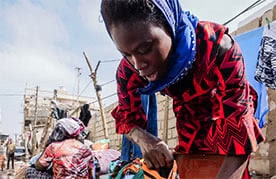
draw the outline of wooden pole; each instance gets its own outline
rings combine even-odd
[[[98,61],[98,63],[95,69],[95,71],[93,71],[92,66],[90,63],[88,58],[85,52],[83,52],[83,54],[87,63],[91,73],[90,76],[92,80],[94,85],[94,90],[95,88],[98,103],[100,111],[101,118],[102,122],[103,129],[104,131],[104,135],[105,139],[108,139],[108,137],[107,124],[106,123],[104,110],[102,106],[102,102],[100,92],[99,94],[100,89],[99,91],[99,86],[97,84],[97,78],[96,80],[97,75],[97,71],[100,64],[100,61]]]
[[[168,126],[169,110],[169,98],[170,97],[166,96],[164,107],[165,108],[164,111],[163,131],[163,140],[166,144],[168,141]]]
[[[79,93],[80,79],[81,71],[80,73],[81,68],[79,67],[74,68],[77,70],[77,100],[76,98],[77,102],[78,106],[79,104]]]

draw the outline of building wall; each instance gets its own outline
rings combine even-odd
[[[113,104],[105,108],[105,116],[108,134],[108,139],[110,139],[110,144],[111,148],[118,149],[122,148],[121,147],[121,144],[122,136],[116,133],[115,128],[115,122],[111,115],[111,110],[118,104],[116,103]],[[91,119],[90,120],[88,126],[88,130],[90,131],[89,138],[92,142],[98,141],[102,139],[105,139],[103,126],[102,119],[99,112],[94,112]]]

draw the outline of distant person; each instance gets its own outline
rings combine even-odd
[[[9,171],[10,165],[10,160],[12,164],[12,169],[14,169],[14,155],[16,147],[15,143],[12,142],[14,141],[10,138],[9,137],[7,144],[6,143],[7,148],[6,151],[8,160],[7,161],[7,168]]]
[[[0,170],[3,171],[5,167],[5,161],[6,159],[4,146],[2,144],[0,147]]]
[[[93,164],[93,159],[92,150],[87,146],[83,143],[86,134],[84,125],[79,119],[67,118],[63,118],[58,121],[54,130],[48,140],[46,148],[40,157],[35,164],[36,169],[41,170],[47,170],[52,165],[53,177],[56,178],[70,178],[87,179],[91,176],[92,178]]]

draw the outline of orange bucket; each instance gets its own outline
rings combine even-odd
[[[222,164],[225,156],[221,155],[213,154],[174,154],[177,165],[177,169],[179,176],[180,179],[215,179]]]

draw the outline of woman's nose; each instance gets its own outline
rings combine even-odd
[[[138,70],[140,70],[144,69],[146,65],[145,60],[142,60],[144,59],[139,57],[139,56],[133,56],[134,67]]]

